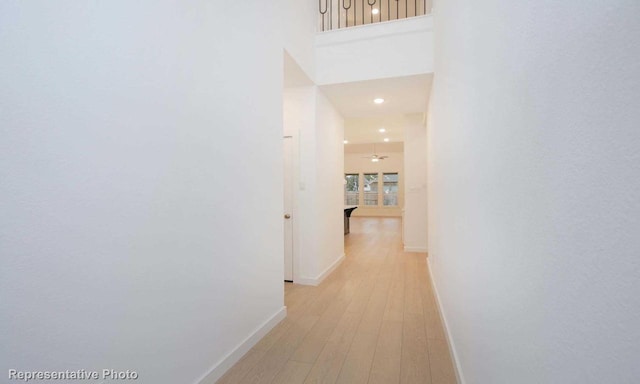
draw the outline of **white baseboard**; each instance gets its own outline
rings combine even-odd
[[[286,307],[283,307],[279,310],[256,329],[242,342],[228,354],[219,361],[205,374],[195,383],[197,384],[213,384],[221,377],[237,362],[260,340],[272,329],[285,318],[287,314]]]
[[[321,274],[314,278],[305,277],[301,277],[296,279],[294,279],[294,283],[298,284],[307,285],[317,286],[338,267],[345,258],[345,254],[344,253],[339,257],[326,269]]]
[[[466,384],[461,368],[457,353],[454,344],[452,343],[452,339],[446,316],[443,312],[436,284],[431,271],[431,266],[430,259],[427,257],[428,270],[429,276],[434,294],[436,303],[441,321],[443,325],[445,333],[446,341],[449,347],[451,358],[453,362],[454,370],[458,384]]]
[[[408,246],[404,246],[404,252],[426,253],[428,252],[427,247],[418,247]]]

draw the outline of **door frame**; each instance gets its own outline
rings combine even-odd
[[[287,172],[284,162],[285,150],[284,144],[289,140],[290,147],[289,151],[290,160],[289,158],[290,185],[290,205],[288,213],[283,201],[283,215],[287,213],[291,215],[290,219],[282,219],[291,221],[291,280],[284,279],[285,282],[295,282],[297,275],[297,243],[296,239],[297,233],[297,216],[296,207],[297,199],[296,188],[295,188],[297,180],[296,174],[297,164],[297,141],[293,135],[283,135],[283,172]],[[284,182],[285,178],[283,173],[283,200],[285,196],[284,193],[285,184]],[[286,252],[283,252],[283,266],[285,263]],[[285,241],[284,236],[284,230],[283,233],[283,241]],[[283,230],[285,224],[283,221]]]

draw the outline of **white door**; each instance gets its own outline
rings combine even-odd
[[[293,208],[293,140],[291,136],[285,136],[284,139],[284,281],[293,282],[293,221],[294,219],[292,214]]]

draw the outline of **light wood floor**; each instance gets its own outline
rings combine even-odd
[[[455,377],[441,322],[434,301],[424,253],[404,253],[402,249],[400,220],[396,218],[351,218],[351,234],[345,236],[346,259],[319,287],[312,287],[286,283],[285,298],[288,316],[253,348],[219,380],[217,384],[272,383],[285,384],[308,383],[334,383],[347,384],[370,383],[390,384],[397,383],[455,383]]]

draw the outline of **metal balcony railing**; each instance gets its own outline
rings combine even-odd
[[[419,16],[431,13],[431,8],[432,0],[319,0],[319,30],[324,31],[332,30],[349,27]]]

